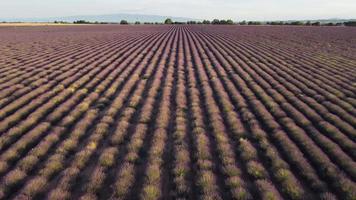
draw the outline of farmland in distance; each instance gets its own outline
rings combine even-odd
[[[293,199],[356,200],[356,29],[347,27],[264,26],[158,25],[121,26],[117,25],[68,26],[0,27],[0,199],[183,199]]]

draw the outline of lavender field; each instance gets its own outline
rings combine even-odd
[[[0,27],[0,199],[81,199],[85,200],[106,199],[242,199],[261,199],[266,200],[291,199],[356,200],[356,29],[348,27],[264,26],[164,25],[84,25],[70,26]]]

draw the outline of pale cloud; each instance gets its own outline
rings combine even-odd
[[[148,14],[188,17],[200,19],[229,18],[236,20],[266,20],[307,19],[334,18],[356,18],[356,0],[350,0],[275,0],[195,0],[138,0],[134,1],[130,0],[52,0],[48,1],[38,0],[0,0],[0,18],[18,18],[66,16],[79,15],[102,14],[127,13]]]

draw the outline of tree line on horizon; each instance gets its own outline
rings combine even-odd
[[[130,23],[126,20],[121,20],[121,21],[117,23],[109,22],[99,22],[97,21],[93,22],[82,20],[78,20],[73,22],[73,24],[119,24],[124,25],[133,24],[137,25],[144,24],[152,24],[150,25],[157,24],[155,25],[164,24],[191,24],[218,25],[280,25],[309,26],[356,26],[356,21],[349,21],[341,23],[342,22],[334,23],[330,22],[326,23],[322,23],[318,21],[312,21],[314,22],[308,21],[305,22],[301,21],[269,21],[265,22],[257,21],[248,21],[244,20],[239,22],[234,22],[233,20],[229,19],[213,19],[212,21],[208,20],[196,21],[192,20],[184,22],[180,21],[173,21],[172,19],[168,18],[163,22],[162,23],[156,22],[145,22],[141,23],[140,21],[137,21],[133,23]],[[58,21],[53,22],[56,23],[67,23],[69,22]]]

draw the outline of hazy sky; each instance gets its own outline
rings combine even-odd
[[[31,18],[58,17],[78,15],[90,15],[124,13],[165,15],[170,16],[189,17],[199,19],[228,18],[235,20],[265,20],[308,19],[335,18],[356,18],[356,0],[0,0],[0,18]]]

